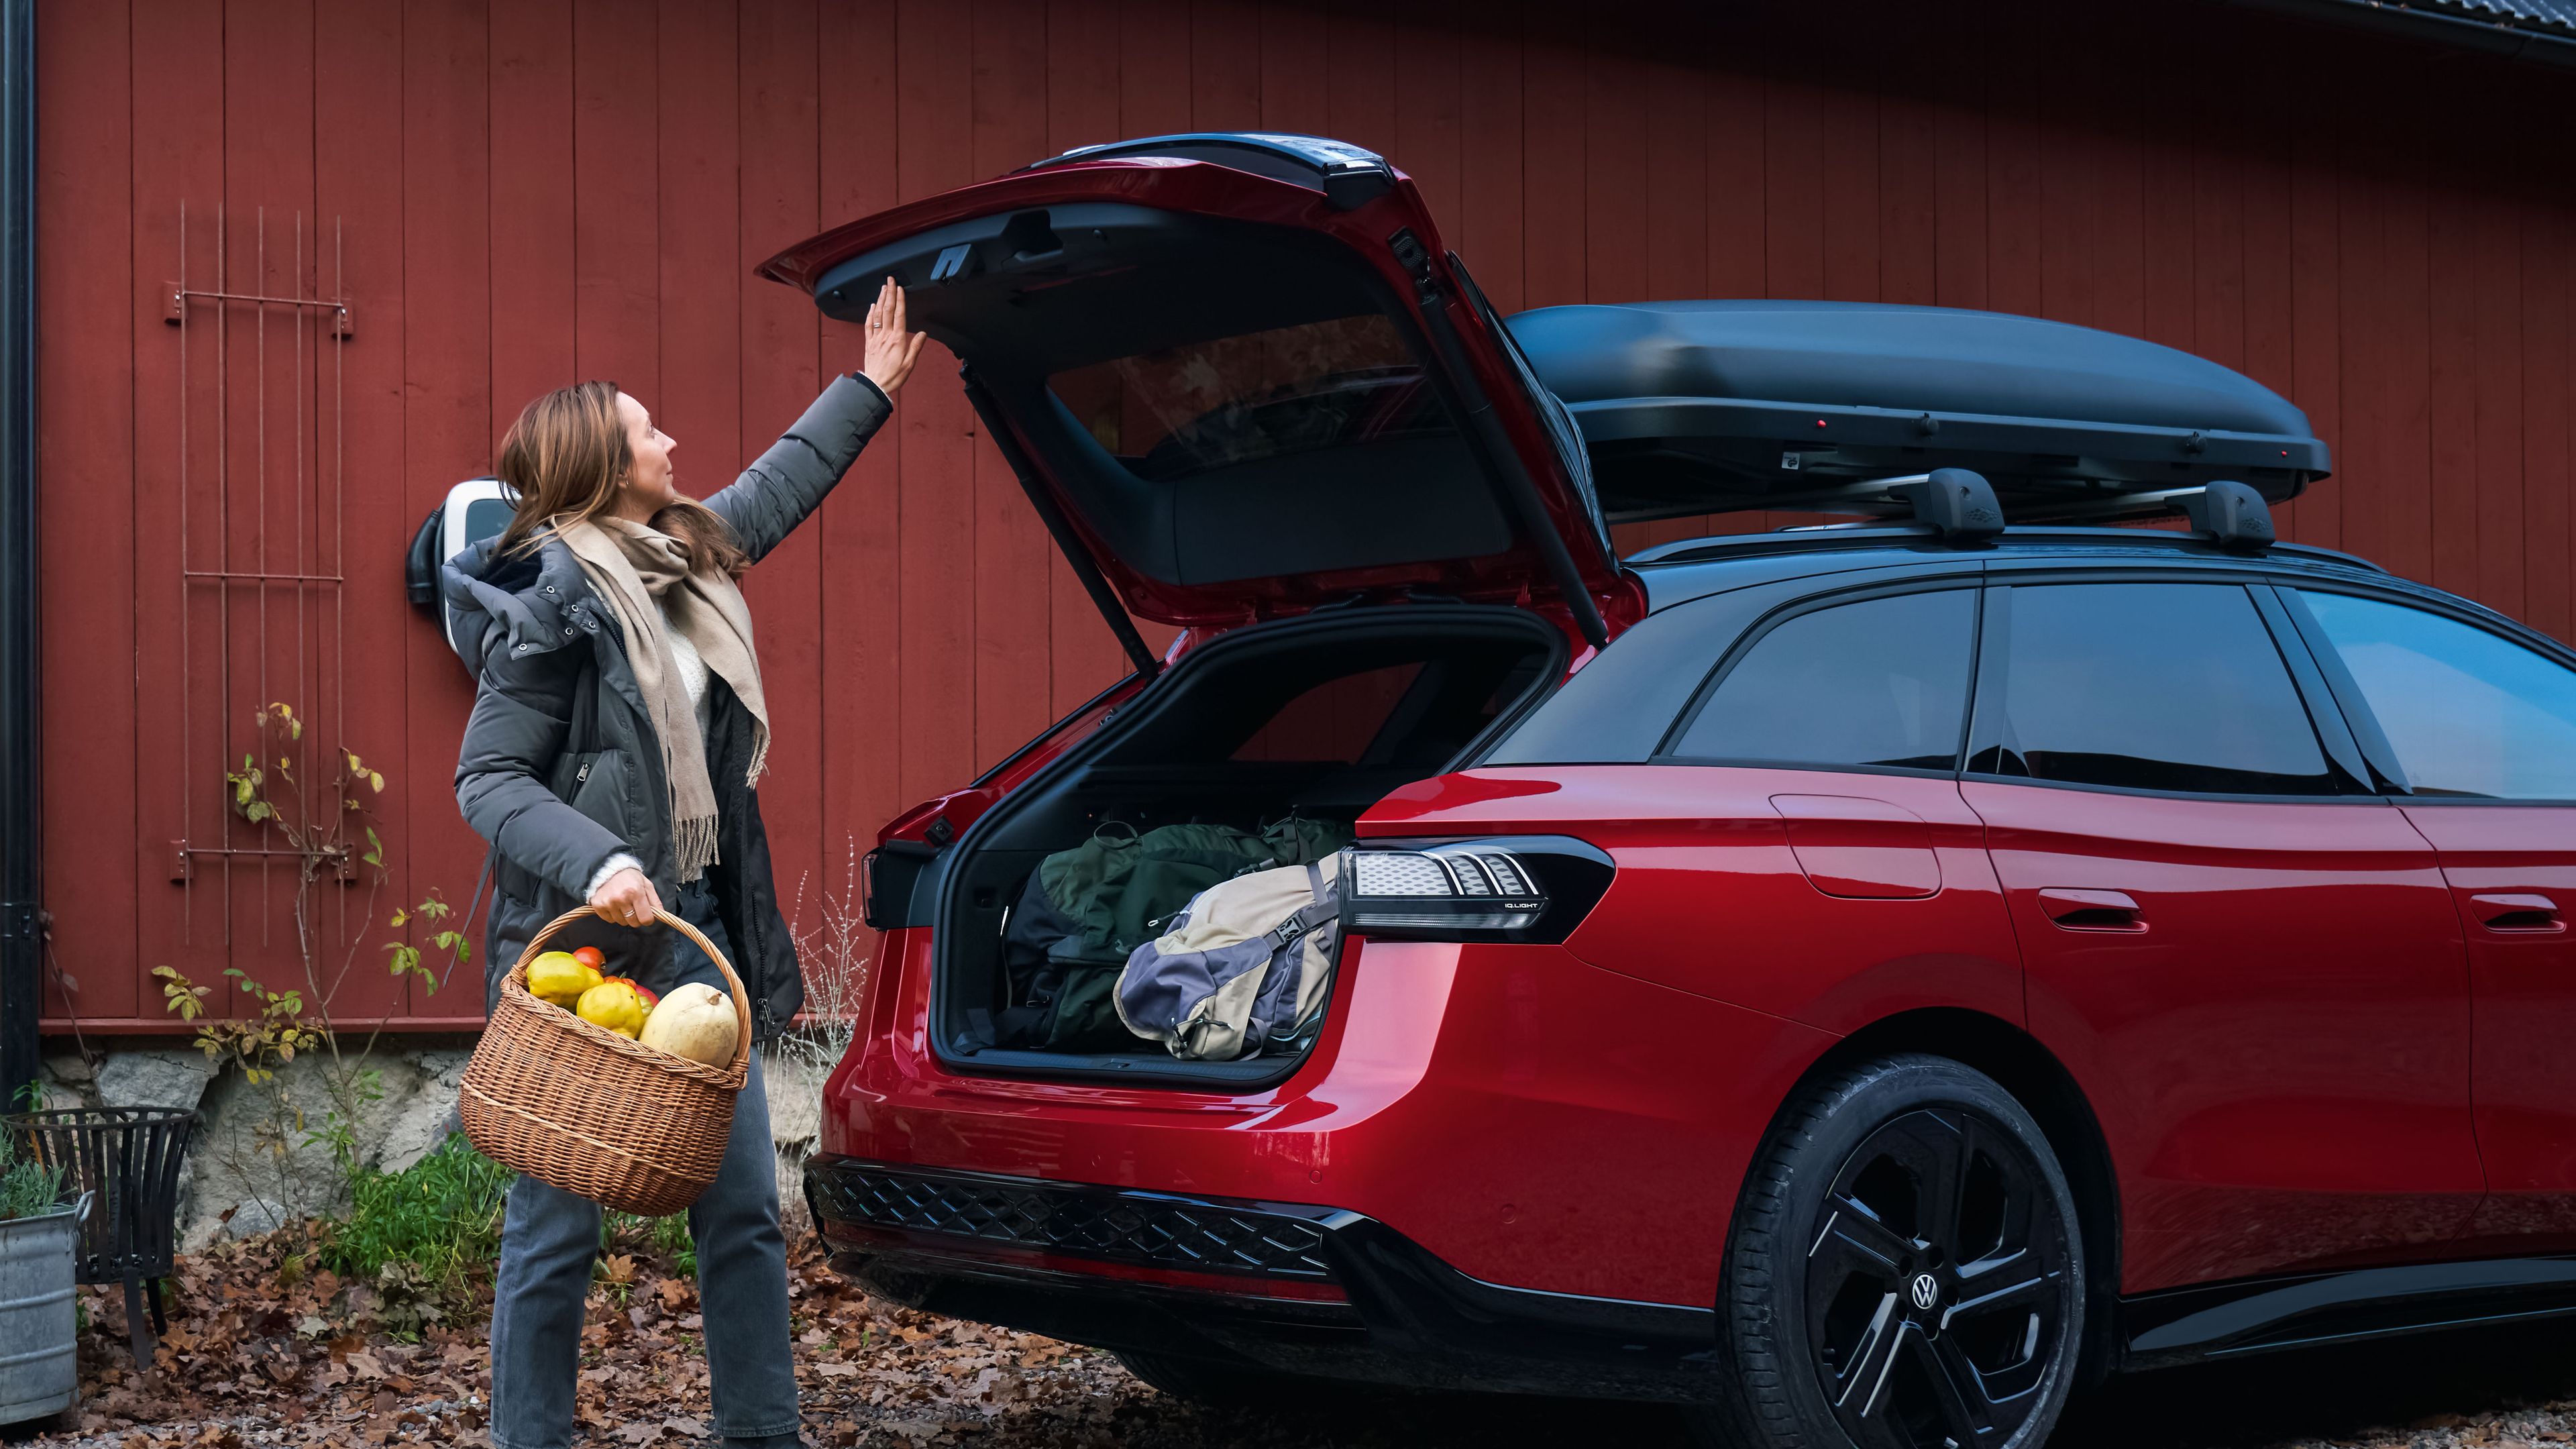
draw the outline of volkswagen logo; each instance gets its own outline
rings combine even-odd
[[[1910,1284],[1910,1294],[1913,1305],[1919,1311],[1930,1311],[1938,1301],[1939,1291],[1937,1282],[1933,1276],[1927,1273],[1915,1277]]]

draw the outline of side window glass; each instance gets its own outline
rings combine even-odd
[[[2576,672],[2486,630],[2419,609],[2350,595],[2302,590],[2300,596],[2341,656],[2417,795],[2576,801]]]
[[[1825,766],[1871,766],[1949,770],[1955,767],[1970,676],[1976,597],[1972,589],[1948,589],[1837,605],[1790,618],[1762,635],[1725,674],[1669,753],[1680,758]]]
[[[2103,584],[2022,586],[1999,591],[1991,608],[2002,650],[2000,687],[1984,697],[2000,718],[1979,724],[1982,747],[1971,769],[2049,781],[2167,791],[2232,794],[2332,794],[2346,787],[2327,762],[2304,704],[2260,612],[2243,588],[2232,584]]]

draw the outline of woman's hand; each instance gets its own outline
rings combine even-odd
[[[628,868],[614,874],[590,896],[589,905],[604,919],[612,923],[640,927],[657,919],[661,904],[649,878],[640,870]]]
[[[904,293],[888,275],[867,314],[864,359],[861,371],[891,399],[910,375],[926,336],[907,330],[906,298]]]

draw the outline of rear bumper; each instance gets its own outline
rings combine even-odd
[[[1099,1347],[1256,1365],[1285,1372],[1410,1386],[1696,1402],[1713,1393],[1714,1311],[1505,1287],[1469,1277],[1385,1225],[1357,1213],[1320,1206],[1221,1199],[890,1164],[826,1154],[808,1163],[804,1190],[838,1269],[898,1303]]]

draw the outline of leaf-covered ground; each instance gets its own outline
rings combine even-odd
[[[811,1444],[895,1449],[1172,1449],[1213,1444],[1295,1449],[1681,1444],[1670,1413],[1648,1406],[1400,1394],[1337,1395],[1260,1412],[1197,1410],[1137,1384],[1108,1355],[875,1303],[825,1269],[808,1241],[794,1260],[796,1349]],[[125,1350],[121,1294],[84,1289],[83,1408],[37,1442],[72,1449],[485,1443],[489,1382],[478,1307],[446,1314],[397,1275],[362,1285],[301,1273],[278,1239],[224,1246],[183,1263],[171,1329],[151,1370],[137,1373]],[[2138,1376],[2078,1401],[2054,1442],[2084,1449],[2441,1449],[2576,1443],[2576,1330],[2528,1327]],[[583,1442],[601,1447],[712,1443],[694,1285],[642,1250],[611,1256],[594,1291],[579,1394]]]

